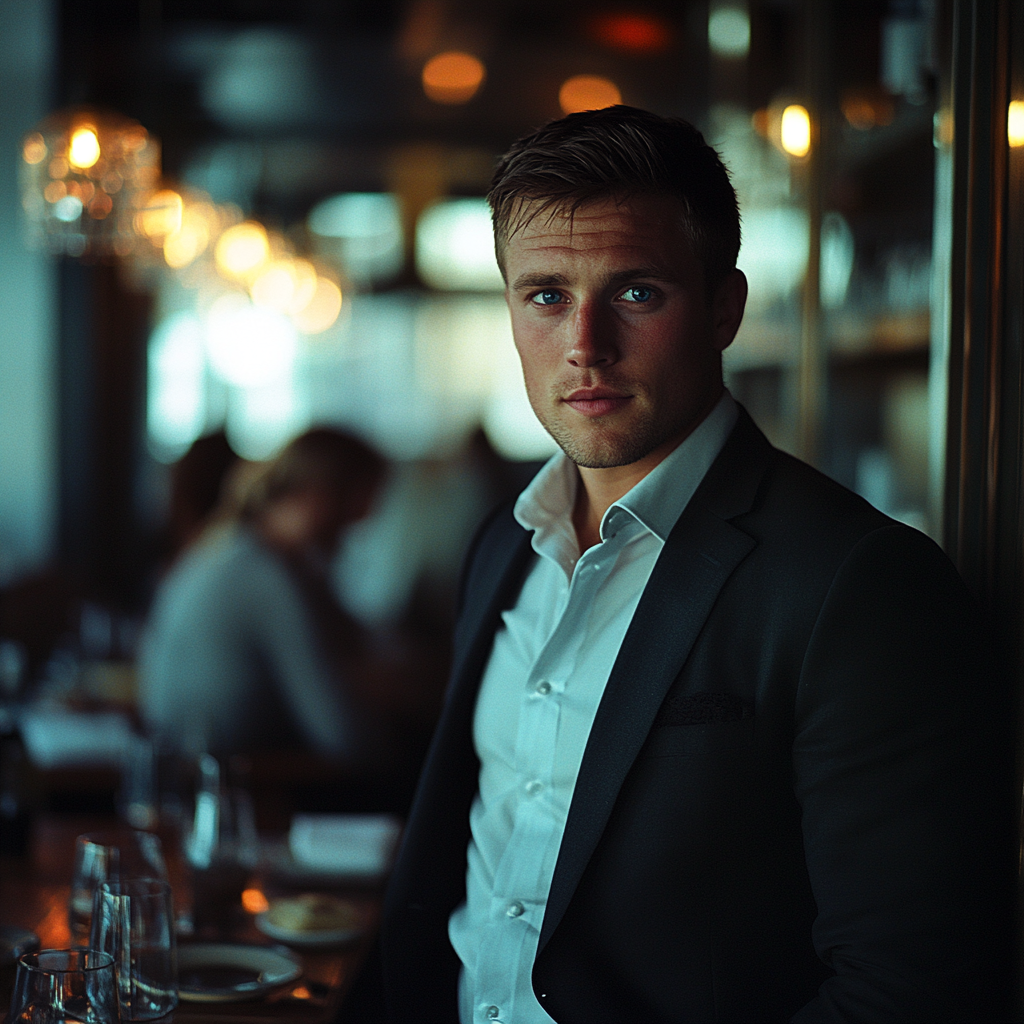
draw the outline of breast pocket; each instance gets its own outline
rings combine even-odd
[[[640,754],[645,758],[684,757],[704,757],[719,752],[725,753],[746,750],[753,746],[755,718],[748,718],[737,721],[654,726]]]

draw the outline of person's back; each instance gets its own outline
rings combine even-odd
[[[354,705],[351,682],[358,653],[358,629],[339,606],[328,584],[326,570],[343,528],[365,515],[383,475],[384,461],[359,439],[323,428],[298,437],[231,499],[237,505],[177,563],[159,590],[150,616],[140,668],[142,712],[149,725],[173,747],[190,754],[202,750],[226,754],[301,748],[333,759],[351,761],[361,756],[367,722]]]

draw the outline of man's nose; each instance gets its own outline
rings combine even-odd
[[[566,358],[571,365],[582,368],[603,365],[609,365],[617,361],[618,357],[613,325],[607,311],[603,310],[598,303],[582,302],[576,308],[570,324],[569,347]]]

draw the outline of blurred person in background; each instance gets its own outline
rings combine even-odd
[[[357,437],[320,427],[295,438],[267,465],[244,464],[227,482],[222,507],[200,539],[182,555],[161,585],[151,613],[140,662],[140,701],[143,718],[161,740],[185,755],[203,751],[226,755],[304,749],[337,762],[359,764],[368,758],[373,715],[354,694],[366,652],[361,630],[335,600],[327,574],[344,528],[366,517],[386,475],[385,459]]]
[[[167,560],[170,564],[202,536],[212,517],[221,506],[221,498],[225,481],[239,463],[239,457],[232,449],[223,430],[219,430],[194,441],[185,455],[171,467],[167,531]]]

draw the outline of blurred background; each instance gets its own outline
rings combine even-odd
[[[0,0],[0,665],[5,688],[89,689],[131,700],[133,658],[157,585],[180,548],[201,528],[231,459],[266,460],[311,425],[341,426],[373,444],[393,465],[369,518],[350,529],[330,576],[339,601],[362,626],[429,653],[424,720],[438,701],[460,555],[477,521],[496,500],[516,493],[553,447],[530,413],[508,326],[484,196],[496,157],[519,135],[561,113],[622,102],[693,120],[721,153],[739,191],[751,301],[740,335],[726,356],[727,383],[776,444],[810,461],[887,512],[941,538],[946,456],[953,181],[952,130],[953,4],[924,0],[683,0],[634,2],[397,0]]]

